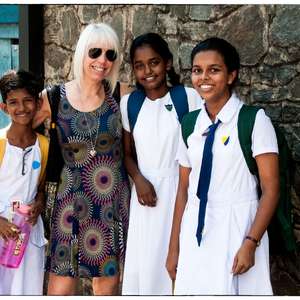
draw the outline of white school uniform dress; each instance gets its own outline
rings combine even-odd
[[[0,215],[5,218],[9,218],[11,202],[18,199],[23,204],[28,204],[32,203],[36,195],[41,167],[41,154],[37,138],[35,145],[29,147],[24,150],[18,147],[6,143],[6,148],[2,163],[0,167]],[[45,247],[46,241],[44,237],[44,229],[41,217],[39,215],[37,224],[32,227],[28,244],[19,268],[6,268],[0,264],[0,295],[42,295],[43,291],[44,267],[44,263]],[[30,147],[32,151],[25,155],[24,160],[24,169],[25,175],[22,175],[23,158],[24,154]]]
[[[178,181],[178,163],[175,158],[178,145],[178,136],[180,132],[180,124],[169,93],[163,97],[152,101],[146,97],[140,111],[133,131],[139,170],[153,185],[157,195],[157,207],[142,206],[138,201],[135,186],[133,185],[130,205],[129,224],[122,290],[122,295],[170,295],[172,291],[172,283],[165,267],[174,207]],[[202,100],[196,91],[191,88],[185,88],[190,112],[200,107]],[[121,98],[121,109],[123,126],[126,131],[130,132],[127,110],[128,94]],[[168,110],[165,105],[171,105],[172,109]]]
[[[182,220],[180,234],[180,250],[175,287],[175,294],[180,295],[272,295],[272,289],[270,281],[268,236],[266,232],[263,236],[260,245],[256,248],[255,257],[255,265],[244,274],[235,276],[231,273],[234,257],[247,235],[254,220],[259,203],[256,189],[258,180],[249,171],[239,143],[237,126],[238,114],[243,104],[234,93],[216,117],[222,122],[216,130],[213,148],[213,156],[212,171],[202,240],[199,248],[197,243],[196,234],[198,219],[199,199],[196,195],[205,139],[203,134],[212,122],[203,106],[196,122],[194,131],[187,140],[189,146],[188,149],[181,138],[179,145],[178,156],[180,165],[191,168],[189,179],[188,199]],[[275,132],[270,120],[265,114],[263,110],[258,110],[252,135],[252,145],[253,157],[265,153],[278,153],[278,147]],[[228,144],[224,142],[228,139]]]

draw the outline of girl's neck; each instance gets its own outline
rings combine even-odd
[[[36,140],[36,134],[34,130],[32,128],[32,124],[25,125],[15,124],[17,123],[12,123],[12,124],[8,131],[7,132],[7,138],[9,143],[14,146],[24,149],[35,144]]]
[[[169,89],[166,83],[158,88],[149,90],[145,90],[146,95],[149,99],[154,101],[159,98],[161,98],[166,95]]]
[[[225,95],[227,96],[223,98],[213,102],[212,101],[208,102],[205,102],[205,104],[206,110],[210,118],[214,123],[215,120],[217,115],[228,101],[230,99],[231,95],[230,93],[229,95]]]

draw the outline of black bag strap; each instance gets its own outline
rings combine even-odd
[[[50,87],[46,89],[47,93],[48,100],[51,108],[51,122],[49,132],[50,136],[49,153],[47,166],[46,171],[46,181],[51,182],[58,182],[60,178],[60,174],[64,164],[64,162],[59,144],[56,126],[58,111],[60,100],[60,85],[55,85],[50,88]]]

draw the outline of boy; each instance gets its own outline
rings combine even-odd
[[[23,258],[18,268],[12,269],[0,265],[0,294],[13,295],[42,295],[44,271],[44,252],[45,244],[43,224],[40,215],[44,207],[44,174],[48,151],[48,140],[43,136],[36,133],[32,128],[33,119],[42,104],[39,97],[40,85],[36,79],[30,72],[20,71],[9,71],[0,80],[0,89],[3,101],[1,107],[11,118],[11,127],[0,130],[0,238],[5,240],[18,238],[19,229],[11,221],[13,205],[20,204],[30,205],[28,221],[32,226],[29,241]]]

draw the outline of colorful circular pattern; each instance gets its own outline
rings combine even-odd
[[[73,198],[71,197],[65,197],[62,202],[61,200],[58,207],[56,211],[54,227],[55,232],[55,236],[59,241],[68,242],[66,241],[71,241],[72,237],[73,218]]]
[[[68,245],[60,243],[56,248],[55,250],[54,257],[56,264],[58,264],[62,263],[66,261],[70,261],[70,249]]]
[[[58,275],[63,276],[70,276],[74,277],[75,275],[75,273],[73,267],[70,262],[64,262],[60,264],[55,266],[53,269],[53,272]]]
[[[80,112],[76,112],[73,116],[71,122],[71,127],[74,133],[78,135],[85,136],[86,136],[93,139],[96,137],[92,135],[94,135],[97,133],[99,124],[98,118],[93,114],[89,113]]]
[[[115,137],[121,138],[122,132],[122,128],[121,117],[120,113],[115,113],[117,114],[112,114],[108,117],[107,124],[110,135],[111,134]]]
[[[103,221],[107,224],[112,224],[114,220],[114,216],[115,212],[114,208],[110,205],[105,205],[107,206],[102,206],[100,216]]]
[[[84,262],[90,265],[100,265],[105,258],[109,252],[109,229],[104,223],[99,220],[92,220],[84,223],[80,231],[79,236],[79,259]]]
[[[82,138],[74,137],[69,137],[68,139],[68,143],[62,145],[62,154],[66,164],[71,167],[78,166],[76,167],[80,167],[82,166],[87,162],[88,158],[89,146],[89,142],[86,140]]]
[[[57,197],[58,199],[62,199],[64,197],[71,191],[73,180],[72,173],[69,167],[65,166],[64,167],[61,174],[59,186],[58,185]]]
[[[86,165],[82,173],[83,177],[82,180],[84,188],[88,194],[92,198],[95,203],[103,205],[107,203],[111,202],[117,190],[118,183],[120,182],[120,174],[117,170],[116,165],[110,156],[97,156],[90,164]]]
[[[74,194],[74,212],[77,218],[82,222],[88,220],[92,215],[92,204],[88,196],[83,192],[78,192]]]
[[[58,116],[59,117],[66,120],[71,119],[74,113],[74,110],[65,97],[63,97],[59,103]]]
[[[102,153],[106,153],[110,151],[112,146],[114,142],[114,139],[110,134],[106,133],[100,133],[97,138],[96,144],[95,147],[98,152]]]
[[[118,274],[119,270],[118,262],[117,261],[115,257],[109,256],[105,259],[105,260],[100,267],[100,272],[102,275],[103,276],[114,276]]]

